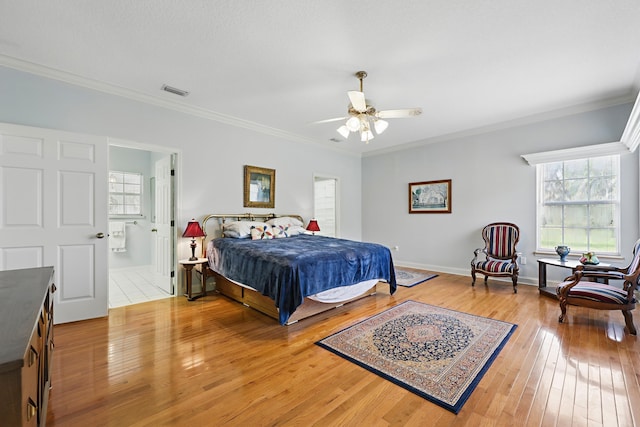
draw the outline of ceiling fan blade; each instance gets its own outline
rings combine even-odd
[[[335,118],[317,121],[310,123],[313,124],[319,124],[328,123],[332,122],[345,120],[349,118],[347,117],[338,117],[340,118]]]
[[[363,92],[359,91],[348,91],[348,95],[352,105],[355,110],[359,112],[365,112],[367,109],[365,97]]]
[[[422,112],[422,108],[412,108],[408,109],[403,109],[389,110],[377,111],[376,116],[383,119],[394,118],[399,118],[412,117],[419,116]]]

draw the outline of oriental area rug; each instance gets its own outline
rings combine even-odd
[[[395,267],[395,273],[397,285],[407,287],[411,287],[431,279],[437,277],[437,274],[433,274],[426,271],[421,271],[403,268],[401,267]]]
[[[454,413],[458,413],[518,325],[464,313],[409,300],[317,342],[316,344]]]

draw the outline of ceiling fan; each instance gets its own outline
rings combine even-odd
[[[377,136],[382,133],[388,128],[388,122],[382,119],[413,117],[420,115],[422,112],[421,108],[417,108],[386,110],[379,111],[367,102],[363,90],[363,79],[367,77],[367,71],[359,71],[354,74],[360,80],[360,91],[347,91],[350,102],[348,109],[349,116],[319,121],[314,123],[326,123],[335,121],[346,120],[346,122],[336,130],[345,138],[348,138],[351,132],[359,132],[362,141],[367,143],[374,138],[374,129]]]

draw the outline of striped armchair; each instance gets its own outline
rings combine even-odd
[[[559,300],[561,311],[559,318],[560,324],[565,320],[567,305],[580,306],[604,310],[621,310],[625,319],[626,331],[633,335],[637,334],[633,321],[631,310],[635,309],[636,300],[635,293],[640,281],[640,239],[635,242],[633,252],[634,256],[629,266],[625,268],[610,266],[586,265],[578,265],[574,274],[558,285],[556,289]],[[608,284],[608,279],[615,279],[624,280],[622,287]],[[594,279],[606,279],[604,283],[595,282]]]
[[[504,222],[498,222],[489,224],[482,229],[482,237],[485,242],[485,247],[476,249],[471,264],[472,287],[474,286],[477,272],[484,275],[485,286],[489,276],[494,276],[511,277],[513,284],[514,293],[517,293],[517,281],[519,272],[519,268],[517,262],[518,254],[516,248],[519,238],[519,227],[515,224]]]

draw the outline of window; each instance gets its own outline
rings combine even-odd
[[[142,216],[142,198],[143,178],[141,174],[137,173],[122,172],[116,171],[110,171],[109,176],[109,216]]]
[[[619,254],[619,203],[620,199],[619,182],[620,155],[610,155],[583,159],[537,164],[537,226],[538,230],[537,245],[539,250],[552,250],[558,245],[568,245],[574,253],[594,251],[600,254]]]
[[[331,237],[337,237],[337,210],[336,206],[337,200],[337,179],[317,176],[314,176],[314,216],[317,220],[320,228],[320,234]]]

